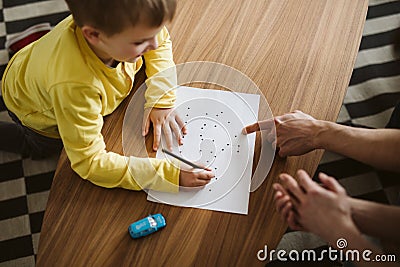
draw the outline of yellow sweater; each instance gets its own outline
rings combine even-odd
[[[14,113],[24,125],[48,137],[61,138],[66,152],[71,162],[71,167],[83,178],[103,187],[119,187],[136,190],[149,189],[168,191],[176,191],[179,179],[179,169],[166,161],[155,159],[128,157],[106,151],[101,131],[103,124],[103,116],[112,113],[130,92],[136,74],[143,64],[141,58],[135,63],[119,63],[116,68],[109,68],[95,55],[86,42],[79,27],[75,25],[71,15],[61,22],[51,31],[39,40],[20,50],[9,62],[2,80],[2,94],[8,109]],[[159,71],[174,66],[171,43],[168,31],[164,27],[157,36],[159,47],[144,54],[146,65],[146,73],[149,78]],[[173,92],[167,93],[162,99],[157,101],[175,82],[161,79],[148,79],[146,82],[148,86],[146,93],[146,106],[168,108],[174,106],[175,96]],[[141,122],[143,118],[136,118]],[[142,180],[138,186],[138,179]]]

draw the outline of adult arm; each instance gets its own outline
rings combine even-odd
[[[315,149],[325,149],[354,159],[377,168],[392,171],[400,172],[400,158],[398,154],[400,150],[400,130],[394,129],[368,129],[345,126],[332,122],[317,120],[310,116],[300,111],[297,111],[275,117],[273,123],[266,121],[260,122],[246,127],[247,134],[260,129],[272,132],[276,131],[276,142],[281,157],[300,155],[307,153]]]
[[[372,236],[377,237],[383,240],[393,242],[400,245],[400,233],[399,229],[400,217],[400,207],[387,205],[382,204],[353,198],[349,198],[351,209],[352,217],[357,226],[362,232]]]
[[[396,129],[370,129],[358,128],[340,125],[332,122],[322,121],[317,121],[317,129],[316,148],[321,148],[341,154],[377,168],[391,171],[400,172],[400,158],[399,154],[400,148],[400,130]]]

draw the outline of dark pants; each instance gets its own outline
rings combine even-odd
[[[63,147],[61,139],[50,138],[42,135],[22,125],[21,122],[13,112],[7,111],[14,122],[0,122],[0,150],[10,152],[21,154],[24,157],[30,157],[33,159],[42,159],[59,153]],[[0,95],[0,110],[7,110],[2,97]]]

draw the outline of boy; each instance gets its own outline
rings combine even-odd
[[[57,25],[53,30],[37,41],[18,51],[10,61],[4,74],[2,82],[2,93],[6,107],[16,124],[0,123],[2,138],[0,149],[30,155],[34,158],[43,157],[47,153],[59,151],[63,144],[71,163],[71,167],[83,178],[103,187],[119,187],[136,190],[146,189],[163,190],[176,190],[178,183],[183,186],[205,186],[213,176],[211,171],[192,172],[181,171],[165,160],[126,157],[106,151],[101,131],[104,116],[114,111],[126,96],[130,93],[135,75],[143,64],[142,55],[146,63],[146,73],[149,78],[158,72],[173,66],[171,42],[164,24],[173,18],[176,5],[175,0],[85,0],[66,0],[72,14]],[[165,79],[147,79],[146,104],[148,119],[144,120],[143,135],[147,134],[151,122],[156,133],[153,148],[157,150],[159,142],[159,132],[165,122],[172,130],[181,144],[180,130],[185,131],[179,118],[171,113],[175,98],[174,91],[167,91],[174,86],[173,81]]]

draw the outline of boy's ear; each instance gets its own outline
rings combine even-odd
[[[82,32],[86,40],[90,43],[94,45],[98,44],[100,41],[99,37],[100,33],[98,30],[90,26],[86,25],[85,25],[81,27]]]

